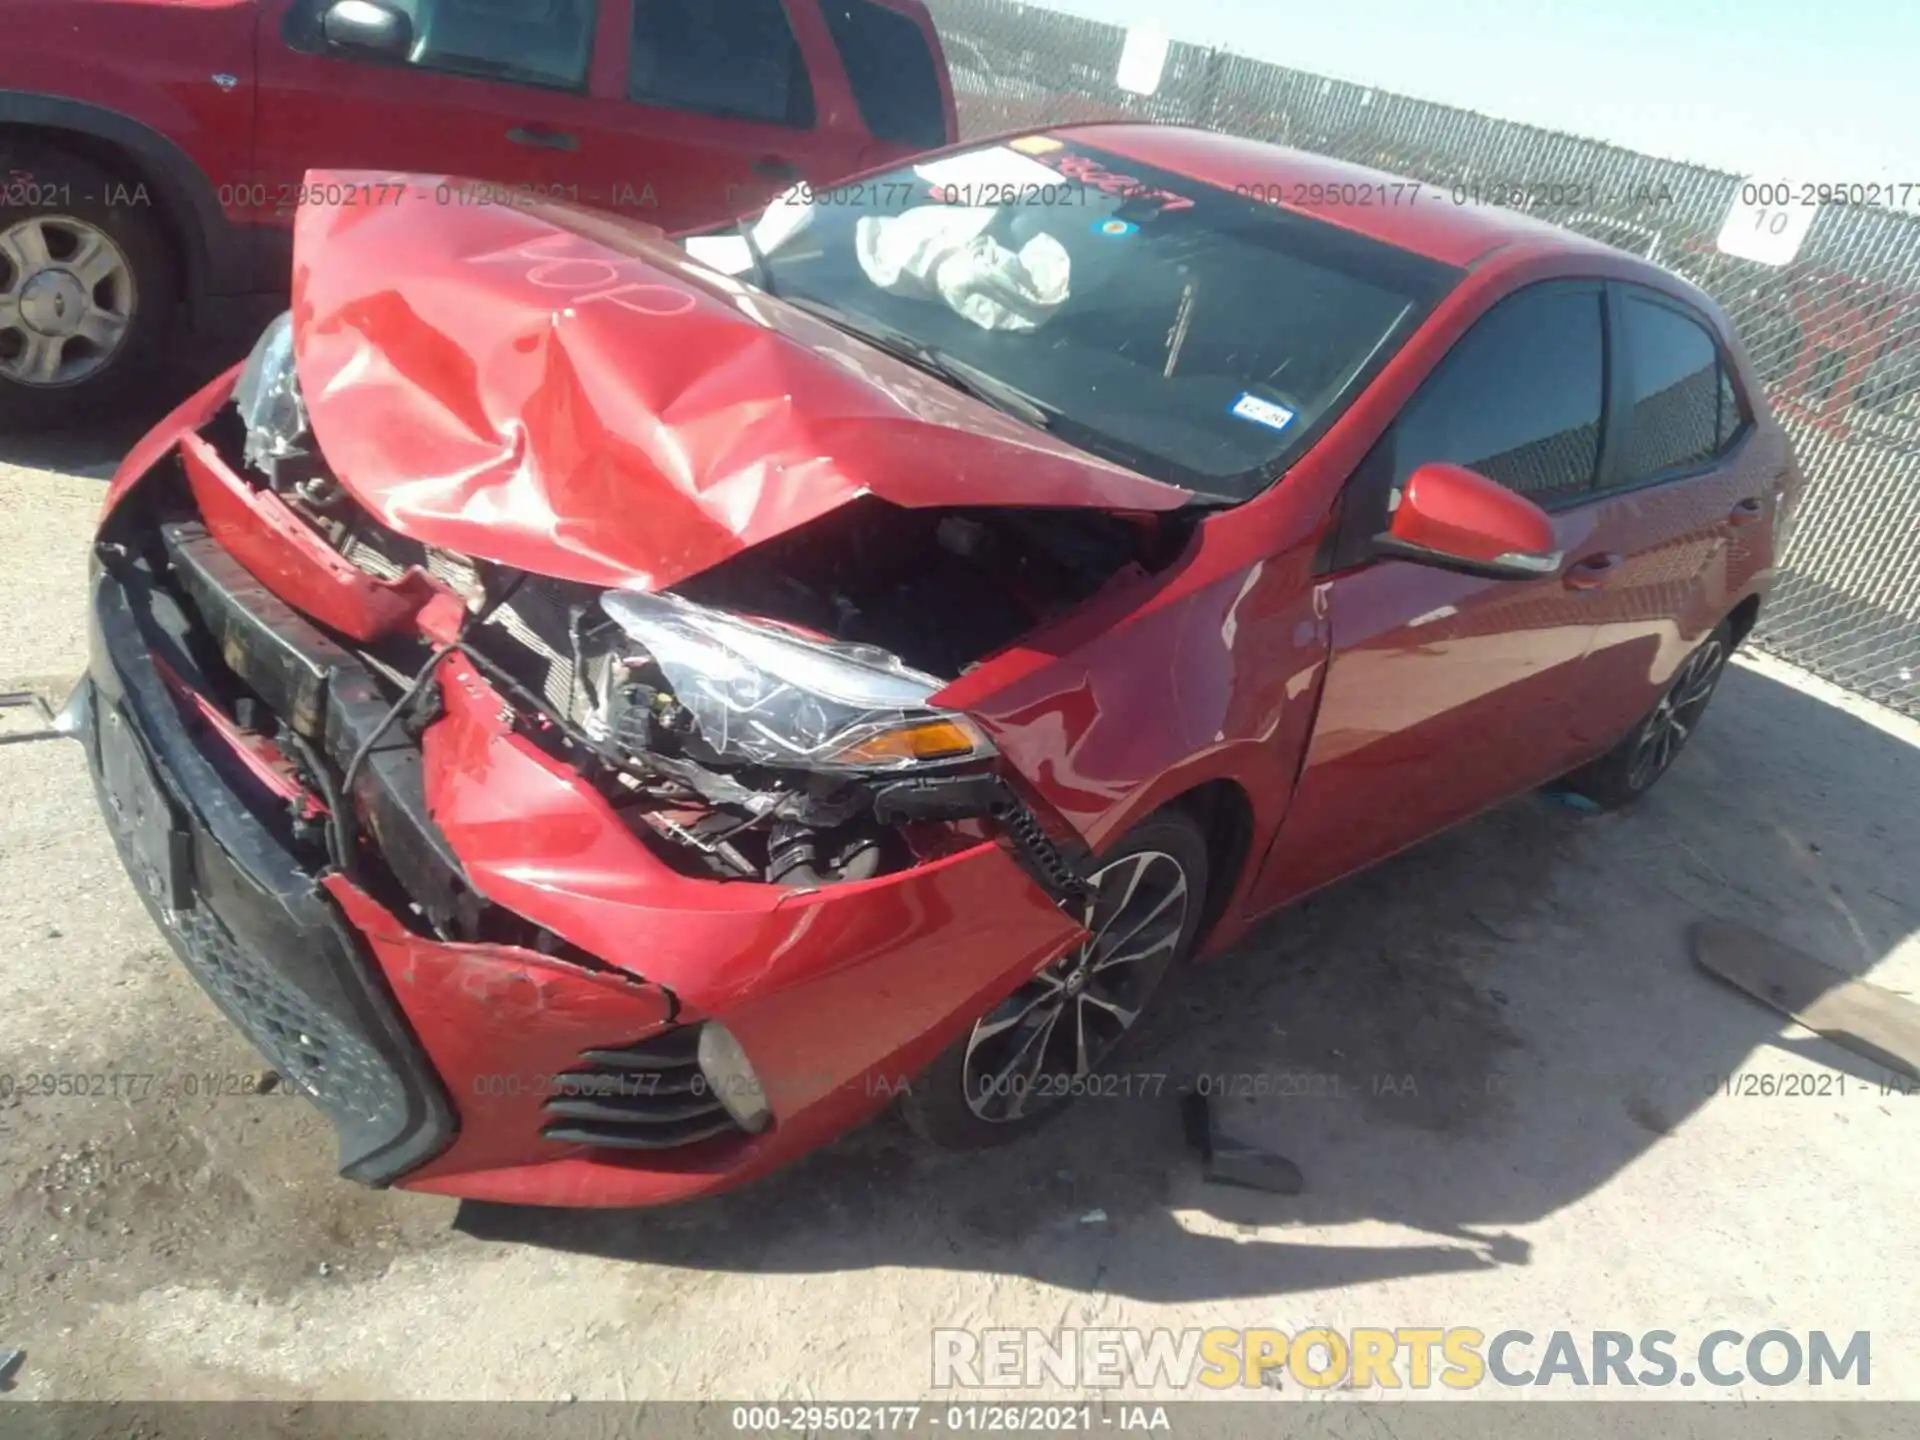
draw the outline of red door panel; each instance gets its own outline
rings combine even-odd
[[[1730,611],[1738,597],[1738,573],[1753,568],[1740,557],[1754,533],[1738,534],[1727,515],[1754,488],[1751,470],[1742,465],[1615,497],[1595,507],[1595,525],[1589,548],[1619,557],[1603,585],[1594,590],[1591,611],[1595,626],[1590,657],[1588,695],[1575,718],[1574,736],[1586,749],[1598,751],[1618,740],[1650,709],[1687,654]]]
[[[259,34],[258,107],[254,196],[266,213],[252,218],[290,220],[302,176],[309,169],[411,170],[455,175],[564,193],[582,176],[584,139],[616,90],[624,58],[609,42],[623,34],[624,0],[600,0],[586,82],[579,91],[446,72],[417,65],[382,63],[296,49],[288,43],[283,25],[295,0],[269,0]],[[485,46],[485,38],[436,26],[432,38],[449,45]],[[567,45],[556,39],[545,63],[563,64]],[[591,15],[596,0],[575,0],[576,14]]]
[[[1615,286],[1614,329],[1621,338],[1615,384],[1619,425],[1609,447],[1620,456],[1611,478],[1630,485],[1593,506],[1595,527],[1586,549],[1618,558],[1594,593],[1595,632],[1589,662],[1589,697],[1577,715],[1576,734],[1588,749],[1597,751],[1613,744],[1646,714],[1689,652],[1721,621],[1771,564],[1773,498],[1789,479],[1787,445],[1775,426],[1748,421],[1720,372],[1731,368],[1716,349],[1708,328],[1671,301],[1628,286]]]
[[[1389,527],[1395,493],[1421,464],[1440,462],[1466,466],[1524,496],[1561,507],[1550,517],[1557,549],[1570,560],[1593,552],[1594,506],[1580,501],[1597,479],[1605,410],[1604,296],[1597,281],[1556,281],[1522,288],[1490,307],[1442,358],[1344,487],[1335,573],[1327,585],[1333,645],[1321,703],[1294,799],[1258,881],[1256,907],[1277,905],[1355,870],[1520,791],[1566,773],[1576,757],[1573,723],[1589,678],[1583,668],[1595,624],[1591,570],[1568,570],[1522,581],[1475,578],[1425,564],[1379,556],[1370,539]]]
[[[1316,722],[1293,801],[1255,889],[1253,909],[1280,905],[1563,771],[1573,743],[1570,729],[1583,683],[1581,666],[1592,633],[1591,608],[1557,576],[1523,582],[1476,579],[1390,559],[1337,577],[1328,584],[1332,653]],[[1556,530],[1563,545],[1588,527],[1586,515],[1556,516]]]
[[[613,97],[583,117],[575,179],[583,190],[578,199],[676,231],[726,219],[757,207],[796,182],[826,185],[858,168],[866,142],[828,33],[808,0],[605,0],[609,12],[620,11],[621,30],[606,42],[621,58]],[[792,66],[776,64],[779,43],[791,39]]]
[[[617,103],[595,107],[580,152],[581,199],[673,231],[721,221],[764,204],[796,181],[824,185],[853,171],[864,143],[825,27],[805,0],[619,0],[628,18],[615,41],[622,57]],[[793,66],[767,68],[781,26],[792,32]],[[725,31],[751,26],[752,40]],[[731,59],[726,41],[742,52]]]

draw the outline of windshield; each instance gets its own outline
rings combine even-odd
[[[1325,223],[1076,143],[1035,135],[927,161],[824,192],[795,187],[737,235],[698,236],[685,242],[696,258],[751,279],[1083,448],[1207,496],[1238,502],[1267,486],[1336,415],[1459,275],[1457,271]]]

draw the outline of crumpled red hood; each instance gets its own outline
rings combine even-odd
[[[457,183],[429,177],[340,172],[309,178],[360,203],[303,207],[296,220],[293,306],[298,373],[318,446],[341,481],[380,522],[419,541],[553,576],[608,586],[665,587],[869,492],[898,505],[1071,506],[1167,511],[1188,493],[1073,449],[757,291],[690,261],[655,229],[567,206],[464,203]]]

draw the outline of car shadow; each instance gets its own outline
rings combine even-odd
[[[1920,926],[1920,876],[1899,859],[1920,851],[1920,816],[1894,798],[1920,793],[1920,747],[1756,669],[1734,666],[1694,746],[1656,790],[1632,812],[1591,817],[1542,795],[1518,800],[1328,890],[1264,924],[1232,951],[1181,976],[1116,1094],[1086,1099],[1039,1133],[995,1151],[949,1155],[926,1148],[891,1114],[778,1175],[733,1193],[658,1211],[579,1211],[463,1203],[455,1227],[477,1238],[663,1265],[726,1271],[802,1273],[913,1266],[1025,1275],[1056,1285],[1156,1302],[1281,1295],[1399,1277],[1533,1264],[1531,1245],[1513,1232],[1587,1196],[1666,1138],[1741,1072],[1839,1070],[1864,1108],[1887,1077],[1827,1040],[1783,1038],[1786,1019],[1700,971],[1689,957],[1686,928],[1699,918],[1738,919],[1858,976]],[[1205,1084],[1235,1136],[1291,1157],[1306,1174],[1305,1192],[1289,1197],[1207,1183],[1182,1137],[1174,1091],[1182,1082]],[[1398,1232],[1374,1245],[1275,1239],[1276,1230],[1381,1221]]]

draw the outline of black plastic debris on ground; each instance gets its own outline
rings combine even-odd
[[[26,1357],[26,1351],[16,1348],[0,1349],[0,1392],[12,1389],[15,1376]]]
[[[1289,1195],[1298,1194],[1304,1190],[1304,1176],[1298,1167],[1289,1159],[1239,1139],[1221,1129],[1210,1095],[1184,1088],[1179,1097],[1183,1130],[1187,1143],[1203,1157],[1205,1181]]]

